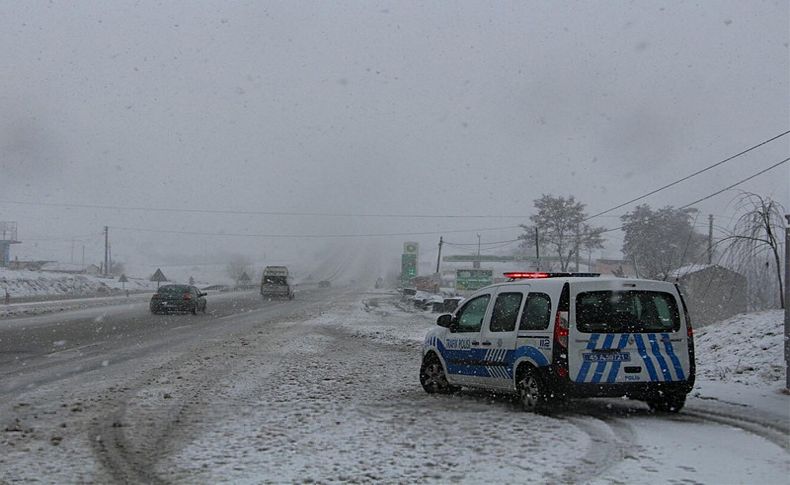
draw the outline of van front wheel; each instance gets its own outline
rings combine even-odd
[[[519,401],[523,410],[529,412],[542,413],[547,411],[549,406],[548,397],[548,390],[542,379],[538,375],[534,368],[528,367],[523,373],[517,385]]]
[[[442,363],[433,353],[424,356],[420,371],[420,382],[424,390],[429,394],[436,393],[448,394],[458,391],[457,387],[451,385],[447,380],[445,372]]]

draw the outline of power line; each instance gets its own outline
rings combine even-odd
[[[790,161],[790,156],[781,161],[744,179],[743,179],[738,182],[702,198],[690,203],[680,207],[677,209],[683,209],[691,206],[708,199],[720,194],[735,187],[736,186],[754,178],[779,166]]]
[[[788,130],[742,151],[725,159],[711,165],[679,179],[649,192],[645,194],[613,207],[609,209],[594,214],[582,220],[584,222],[591,219],[613,211],[637,201],[641,200],[661,191],[678,184],[695,176],[712,169],[756,149],[779,138],[787,135],[790,131]]]
[[[466,229],[435,231],[388,233],[333,234],[260,234],[238,233],[215,233],[191,231],[165,230],[123,227],[111,227],[116,230],[121,230],[143,232],[163,233],[204,236],[231,237],[272,238],[282,239],[289,238],[303,238],[308,239],[335,238],[396,237],[405,236],[436,235],[454,233],[467,233],[497,231],[521,228],[521,225],[490,228]],[[686,208],[720,194],[790,161],[790,156],[781,161],[722,189],[678,208],[680,209]],[[599,234],[621,230],[625,225],[600,231]],[[488,244],[511,243],[519,239],[493,242]],[[462,246],[467,244],[457,243],[446,243],[453,245]]]
[[[513,229],[521,226],[511,226],[491,228],[466,229],[437,231],[415,232],[389,233],[370,233],[348,234],[261,234],[239,233],[215,233],[191,231],[165,230],[142,228],[121,227],[111,226],[115,230],[120,230],[142,232],[162,233],[203,236],[234,237],[267,238],[285,239],[290,238],[320,239],[325,238],[354,238],[377,237],[394,237],[428,235],[436,235],[450,233],[459,233],[480,232],[497,231]]]
[[[517,239],[506,240],[502,241],[498,241],[483,243],[480,245],[484,246],[491,245],[495,245],[503,243],[509,243],[521,240],[517,238]],[[445,241],[444,244],[452,246],[478,246],[478,243],[454,243]],[[519,226],[513,226],[516,227],[521,227]]]
[[[409,214],[387,213],[341,213],[319,212],[275,211],[242,210],[222,209],[197,209],[162,207],[124,206],[96,204],[71,203],[67,202],[61,203],[36,202],[0,199],[0,204],[7,204],[64,208],[62,207],[89,209],[154,212],[165,213],[183,213],[229,215],[255,215],[301,217],[363,217],[386,218],[448,219],[497,218],[509,218],[524,219],[529,216],[493,214],[488,215],[476,214]]]
[[[488,252],[498,250],[511,245],[516,242],[522,241],[519,239],[515,239],[513,240],[505,241],[501,241],[494,243],[483,244],[481,250],[483,252]],[[476,254],[477,250],[476,244],[474,244],[475,248],[469,247],[468,248],[466,244],[462,245],[453,244],[449,243],[444,243],[449,246],[465,252]]]
[[[91,204],[60,202],[36,202],[0,199],[0,204],[7,204],[61,208],[65,207],[76,208],[127,211],[137,211],[167,213],[183,213],[229,215],[256,215],[302,217],[359,217],[392,218],[443,219],[491,219],[495,218],[504,219],[508,218],[523,219],[530,217],[525,215],[481,214],[409,214],[387,213],[341,213],[319,212],[277,211],[218,209],[199,209],[164,207],[126,206],[99,204]],[[659,192],[745,154],[790,133],[788,130],[760,143],[707,167],[631,200],[587,217],[582,222],[598,217]]]
[[[715,192],[699,199],[679,207],[678,210],[690,207],[698,203],[711,198],[733,188],[773,169],[781,165],[790,161],[790,156],[781,161],[772,165],[737,182]],[[624,225],[614,228],[604,230],[598,233],[600,234],[615,231],[623,229]]]

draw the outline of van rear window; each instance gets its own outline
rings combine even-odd
[[[283,286],[287,285],[287,277],[283,276],[273,276],[265,275],[262,282],[265,285],[272,285]]]
[[[576,327],[580,332],[589,333],[597,332],[604,333],[632,333],[677,331],[680,327],[680,317],[675,297],[670,293],[650,291],[633,291],[598,291],[579,293],[576,298]]]

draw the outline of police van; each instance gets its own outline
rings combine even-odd
[[[428,333],[423,344],[420,380],[425,391],[431,393],[456,392],[461,386],[516,393],[523,410],[545,412],[557,401],[578,397],[627,397],[644,401],[656,412],[679,412],[696,379],[692,326],[686,306],[677,286],[667,282],[637,279],[603,278],[594,273],[560,273],[514,272],[504,274],[510,281],[476,290],[454,313],[438,316],[436,327]]]

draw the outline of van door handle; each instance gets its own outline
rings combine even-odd
[[[488,346],[492,345],[492,343],[488,341],[483,341],[482,344],[484,346]]]
[[[471,345],[478,345],[481,343],[478,341],[473,341],[472,340]]]

